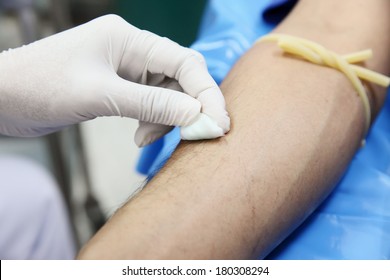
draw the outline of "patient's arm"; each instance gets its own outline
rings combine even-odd
[[[226,98],[232,121],[232,131],[225,137],[211,141],[182,143],[167,164],[143,191],[116,213],[113,217],[82,251],[79,258],[175,258],[201,259],[252,258],[266,255],[298,225],[324,198],[337,182],[356,151],[360,146],[364,130],[364,113],[362,103],[348,79],[338,71],[282,55],[274,44],[262,43],[255,46],[238,62],[221,86]],[[325,0],[319,1],[301,0],[289,17],[277,28],[277,32],[301,36],[318,42],[339,53],[347,53],[371,47],[375,57],[366,64],[369,68],[389,75],[390,59],[389,53],[390,41],[390,1],[386,0]],[[373,106],[377,111],[383,102],[384,91],[372,86],[370,97]]]

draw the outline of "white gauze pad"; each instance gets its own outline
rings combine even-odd
[[[201,113],[196,121],[189,126],[181,127],[181,139],[186,140],[193,140],[212,139],[220,137],[224,135],[222,128],[219,127],[214,120],[213,120],[208,116],[202,113]]]

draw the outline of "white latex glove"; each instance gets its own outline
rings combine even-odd
[[[149,32],[140,30],[115,15],[109,15],[94,20],[88,23],[17,49],[7,51],[0,54],[0,133],[11,136],[38,136],[53,132],[69,125],[103,116],[118,116],[139,119],[140,125],[135,136],[136,145],[143,146],[150,143],[172,130],[172,126],[187,126],[203,120],[200,116],[208,116],[219,132],[199,134],[191,139],[220,137],[229,130],[230,120],[226,111],[224,99],[220,90],[207,71],[204,59],[200,54],[190,49],[182,47],[166,38],[162,38]]]

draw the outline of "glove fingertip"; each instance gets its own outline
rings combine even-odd
[[[157,134],[148,134],[141,137],[137,137],[135,140],[136,145],[140,148],[144,147],[150,144],[151,144],[162,137],[164,134],[161,135]]]
[[[140,139],[136,138],[134,140],[136,145],[140,148],[142,148],[148,144],[144,139]]]
[[[226,112],[226,115],[218,121],[218,126],[221,127],[224,133],[225,134],[230,131],[231,122],[230,118]]]
[[[173,127],[157,124],[150,123],[140,122],[140,126],[137,128],[134,139],[135,142],[138,147],[143,147],[148,145],[154,142],[162,137],[168,133],[173,129]]]

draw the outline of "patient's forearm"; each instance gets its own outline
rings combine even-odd
[[[195,259],[252,258],[265,255],[308,215],[331,190],[342,174],[362,140],[364,128],[364,115],[362,103],[348,79],[335,70],[315,65],[282,55],[273,44],[264,43],[255,46],[239,61],[221,86],[226,98],[232,121],[232,131],[223,138],[211,141],[182,143],[164,168],[137,197],[124,206],[92,240],[80,254],[80,258],[184,258]],[[303,0],[277,31],[313,39],[334,50],[344,53],[372,47],[376,56],[369,64],[371,69],[389,74],[390,59],[388,51],[390,44],[389,20],[390,0],[365,1],[355,0],[338,1],[334,0],[320,1]],[[317,28],[307,28],[298,21],[315,13],[325,13],[325,8],[335,4],[350,6],[352,11],[370,19],[372,23],[361,22],[360,17],[351,16],[346,18],[355,29],[351,32],[343,29],[339,35],[334,29],[341,27],[318,24]],[[378,97],[382,93],[375,89],[374,99],[378,108],[383,99]],[[371,25],[372,29],[359,32],[359,27],[362,23]],[[321,10],[316,10],[310,2],[321,3]],[[331,15],[324,14],[325,20]]]

